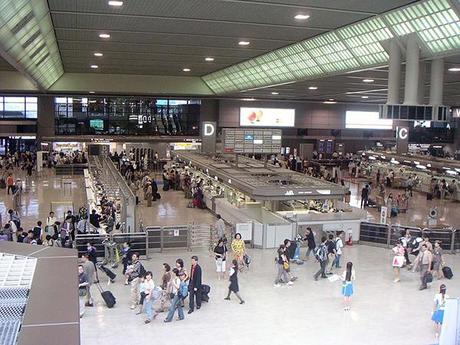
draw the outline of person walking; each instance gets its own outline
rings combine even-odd
[[[141,277],[145,274],[145,270],[139,260],[139,255],[137,252],[132,254],[132,263],[128,268],[126,272],[127,281],[131,286],[131,292],[130,290],[131,298],[131,305],[130,307],[132,310],[136,308],[139,300],[139,286],[141,282]]]
[[[434,244],[433,253],[432,270],[438,280],[443,278],[444,276],[442,271],[443,261],[444,263],[443,254],[443,250],[441,247],[441,241],[437,240],[436,240]]]
[[[239,266],[244,264],[243,258],[245,253],[245,245],[244,241],[243,241],[240,233],[236,233],[233,240],[231,244],[231,248],[233,252],[234,256],[234,259],[238,260]]]
[[[225,223],[220,214],[217,214],[217,220],[215,223],[215,227],[217,235],[217,239],[223,239],[225,236],[225,232],[226,228]]]
[[[188,286],[190,295],[189,300],[189,309],[188,314],[190,314],[194,311],[195,307],[195,299],[196,301],[196,308],[197,310],[201,308],[201,298],[202,276],[202,271],[200,266],[198,263],[198,257],[194,255],[191,258],[191,263],[192,261],[190,276],[190,281]]]
[[[145,313],[147,316],[145,322],[144,320],[145,324],[151,323],[150,322],[158,315],[153,309],[153,301],[154,303],[153,291],[155,287],[153,279],[153,275],[151,271],[147,271],[145,274],[143,290],[144,294],[143,309]]]
[[[222,238],[220,238],[213,252],[214,252],[216,264],[216,268],[218,279],[219,280],[223,279],[225,275],[226,269],[226,260],[227,248]]]
[[[82,318],[84,314],[85,310],[85,304],[84,299],[87,293],[88,279],[84,271],[83,265],[79,265],[78,268],[78,274],[79,286],[78,284],[79,290],[79,310],[80,318]]]
[[[127,241],[125,241],[122,246],[121,253],[121,259],[123,266],[122,274],[125,275],[128,265],[130,264],[132,260],[131,243]]]
[[[321,274],[321,278],[327,278],[326,273],[326,267],[328,259],[328,251],[326,245],[326,240],[327,240],[325,236],[321,237],[321,242],[320,246],[315,249],[315,257],[319,263],[320,265],[320,269],[315,273],[314,278],[316,282]]]
[[[449,297],[446,293],[446,285],[441,283],[439,293],[436,294],[434,298],[434,304],[433,311],[431,319],[434,322],[436,334],[435,335],[436,339],[438,339],[440,334],[443,322],[445,306],[446,306],[446,301]]]
[[[362,188],[361,195],[361,208],[365,208],[368,206],[369,192],[369,185],[367,184]]]
[[[89,256],[86,252],[81,258],[82,262],[82,266],[86,275],[88,284],[86,288],[87,292],[86,297],[86,301],[85,306],[89,307],[93,307],[93,301],[91,293],[91,287],[96,279],[95,265],[89,260]]]
[[[274,287],[280,287],[281,282],[282,283],[286,283],[290,286],[294,284],[293,283],[290,279],[287,271],[289,268],[289,263],[286,252],[286,248],[284,244],[281,244],[278,249],[277,252],[276,265],[277,263],[277,276],[275,280]]]
[[[328,250],[328,256],[326,273],[327,275],[331,275],[333,266],[336,256],[336,243],[334,239],[334,235],[333,234],[329,234],[328,239],[326,242],[327,252]]]
[[[352,262],[348,262],[346,266],[346,269],[343,273],[341,278],[342,280],[342,294],[344,298],[344,311],[349,311],[351,307],[351,300],[353,293],[353,282],[355,279],[355,272],[353,268],[353,264]]]
[[[397,242],[396,246],[392,249],[392,251],[394,255],[392,263],[394,275],[394,278],[393,282],[400,282],[400,271],[401,267],[403,267],[405,259],[404,256],[404,248],[401,242]]]
[[[332,263],[332,267],[339,268],[341,268],[340,264],[340,260],[342,255],[342,248],[344,247],[342,238],[343,234],[343,231],[338,231],[335,240],[335,251],[336,249],[335,257],[334,261]]]
[[[12,173],[9,173],[6,180],[7,190],[7,195],[9,195],[11,190],[11,194],[15,194],[13,192],[14,181]]]
[[[228,294],[226,298],[223,299],[228,300],[230,300],[230,296],[232,292],[235,294],[240,301],[240,304],[244,304],[245,302],[239,294],[238,273],[238,263],[236,259],[233,259],[231,269],[230,267],[229,278],[230,284],[228,290]]]
[[[419,289],[419,290],[423,290],[427,288],[427,274],[431,272],[432,254],[428,249],[427,245],[423,244],[421,249],[420,264],[420,275],[421,285]]]
[[[187,297],[189,288],[188,286],[189,284],[185,272],[180,272],[178,268],[174,268],[173,273],[175,277],[172,282],[172,300],[167,316],[164,321],[166,323],[171,322],[173,317],[176,310],[178,311],[178,320],[183,320],[185,317],[182,306],[183,300]]]
[[[304,242],[305,241],[307,241],[307,244],[308,248],[306,254],[306,258],[308,261],[311,252],[314,252],[316,245],[313,231],[312,230],[310,227],[307,227],[305,234]]]

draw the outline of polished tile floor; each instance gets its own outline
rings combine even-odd
[[[129,286],[124,286],[121,277],[108,287],[118,299],[114,309],[107,309],[98,292],[94,290],[96,306],[88,309],[81,321],[82,345],[134,343],[140,345],[154,343],[160,345],[219,344],[258,345],[275,344],[294,345],[303,344],[378,345],[421,345],[434,343],[434,332],[431,320],[432,301],[440,282],[436,281],[426,290],[419,291],[418,274],[403,270],[400,283],[393,283],[390,251],[380,248],[358,245],[345,248],[343,265],[350,260],[354,262],[356,270],[355,292],[351,311],[345,313],[342,307],[341,284],[326,279],[315,282],[311,277],[319,266],[311,260],[302,265],[293,265],[293,273],[299,277],[293,287],[272,287],[275,276],[274,250],[250,250],[253,261],[249,271],[239,275],[240,291],[247,304],[239,305],[234,296],[231,301],[223,300],[227,291],[228,281],[217,281],[214,262],[207,252],[170,251],[162,254],[156,254],[149,260],[143,261],[146,269],[154,272],[155,284],[160,282],[162,262],[173,264],[177,257],[184,258],[188,267],[192,253],[198,255],[203,269],[203,281],[211,286],[210,303],[204,303],[201,309],[186,317],[184,321],[174,321],[169,324],[163,324],[164,312],[148,326],[143,323],[144,318],[129,309]],[[451,281],[442,280],[447,284],[448,293],[451,297],[460,295],[460,280],[455,276]],[[456,256],[447,255],[446,260],[456,274],[460,270],[460,262]]]

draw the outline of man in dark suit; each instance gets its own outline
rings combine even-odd
[[[201,295],[202,277],[202,273],[201,268],[198,263],[198,256],[192,256],[191,259],[192,264],[190,273],[189,292],[189,309],[188,314],[191,314],[194,310],[194,303],[196,297],[196,308],[200,310],[201,304]]]

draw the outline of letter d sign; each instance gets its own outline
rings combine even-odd
[[[215,131],[215,125],[211,123],[204,123],[204,136],[210,136],[214,135]]]

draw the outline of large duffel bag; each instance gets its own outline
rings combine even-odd
[[[445,278],[450,279],[454,276],[453,275],[451,268],[447,266],[444,266],[442,269],[443,274]]]

